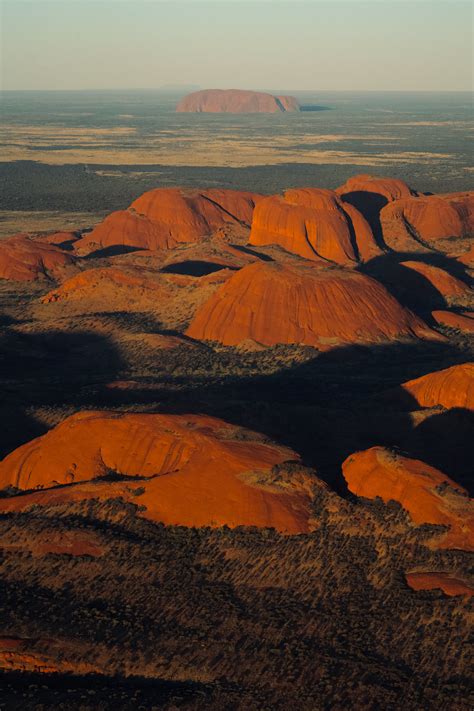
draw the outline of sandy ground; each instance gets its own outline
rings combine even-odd
[[[396,150],[387,152],[387,143],[402,148],[401,138],[374,134],[296,134],[289,136],[267,136],[247,137],[229,132],[212,136],[197,129],[180,130],[179,135],[171,131],[159,131],[144,134],[132,127],[95,129],[6,125],[3,130],[5,138],[0,160],[4,162],[20,160],[34,160],[50,164],[69,164],[84,163],[112,165],[220,166],[237,167],[294,163],[325,164],[347,164],[365,166],[379,166],[399,164],[425,164],[454,158],[448,153]],[[334,143],[340,144],[340,149],[334,149]],[[361,142],[355,149],[354,142]],[[350,142],[350,150],[345,149]],[[380,145],[380,153],[375,149]]]

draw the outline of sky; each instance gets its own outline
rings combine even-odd
[[[473,60],[473,2],[456,0],[277,0],[170,0],[0,0],[1,44],[0,85],[2,89],[25,90],[160,88],[164,85],[197,85],[203,88],[241,88],[268,90],[425,90],[429,91],[472,90]]]

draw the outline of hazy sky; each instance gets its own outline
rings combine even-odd
[[[156,88],[166,84],[196,84],[204,88],[234,88],[307,90],[471,90],[472,86],[473,4],[469,1],[447,0],[374,0],[366,2],[355,0],[222,0],[211,2],[191,0],[0,0],[1,14],[2,89]]]

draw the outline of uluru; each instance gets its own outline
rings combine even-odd
[[[297,99],[291,96],[280,96],[262,92],[243,90],[227,90],[215,89],[213,90],[203,90],[191,93],[182,99],[176,107],[176,111],[182,113],[232,113],[236,114],[265,113],[275,113],[296,112],[300,110]]]

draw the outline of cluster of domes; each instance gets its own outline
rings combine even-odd
[[[266,348],[281,344],[310,346],[320,351],[363,345],[426,341],[445,342],[455,329],[469,335],[474,329],[469,278],[470,252],[464,240],[474,233],[474,194],[421,195],[400,180],[362,175],[353,177],[335,191],[309,187],[289,189],[282,195],[265,196],[250,192],[217,189],[195,190],[172,188],[149,190],[126,209],[112,213],[90,232],[18,235],[0,242],[0,278],[19,281],[48,280],[54,282],[40,298],[43,309],[80,307],[93,313],[115,310],[158,313],[163,324],[165,309],[179,311],[178,334],[156,337],[197,344]],[[0,510],[11,510],[43,503],[119,496],[139,506],[142,515],[159,522],[191,526],[269,526],[288,534],[312,531],[314,487],[321,486],[316,475],[297,465],[299,454],[222,421],[202,415],[120,414],[102,411],[76,413],[42,436],[11,452],[0,464],[0,487],[29,493],[0,500]],[[445,527],[437,546],[471,549],[473,512],[467,493],[438,468],[378,445],[351,455],[341,466],[349,490],[358,497],[399,501],[415,525],[426,523]],[[473,410],[474,406],[474,364],[464,363],[399,384],[397,392],[415,413],[433,408]],[[237,97],[225,96],[227,107],[278,107],[274,110],[292,110],[293,103],[284,97]],[[197,96],[181,110],[216,111],[216,96]],[[415,284],[426,287],[424,301],[414,288],[408,306],[402,292]],[[429,583],[417,572],[407,573],[408,583],[419,587]]]

